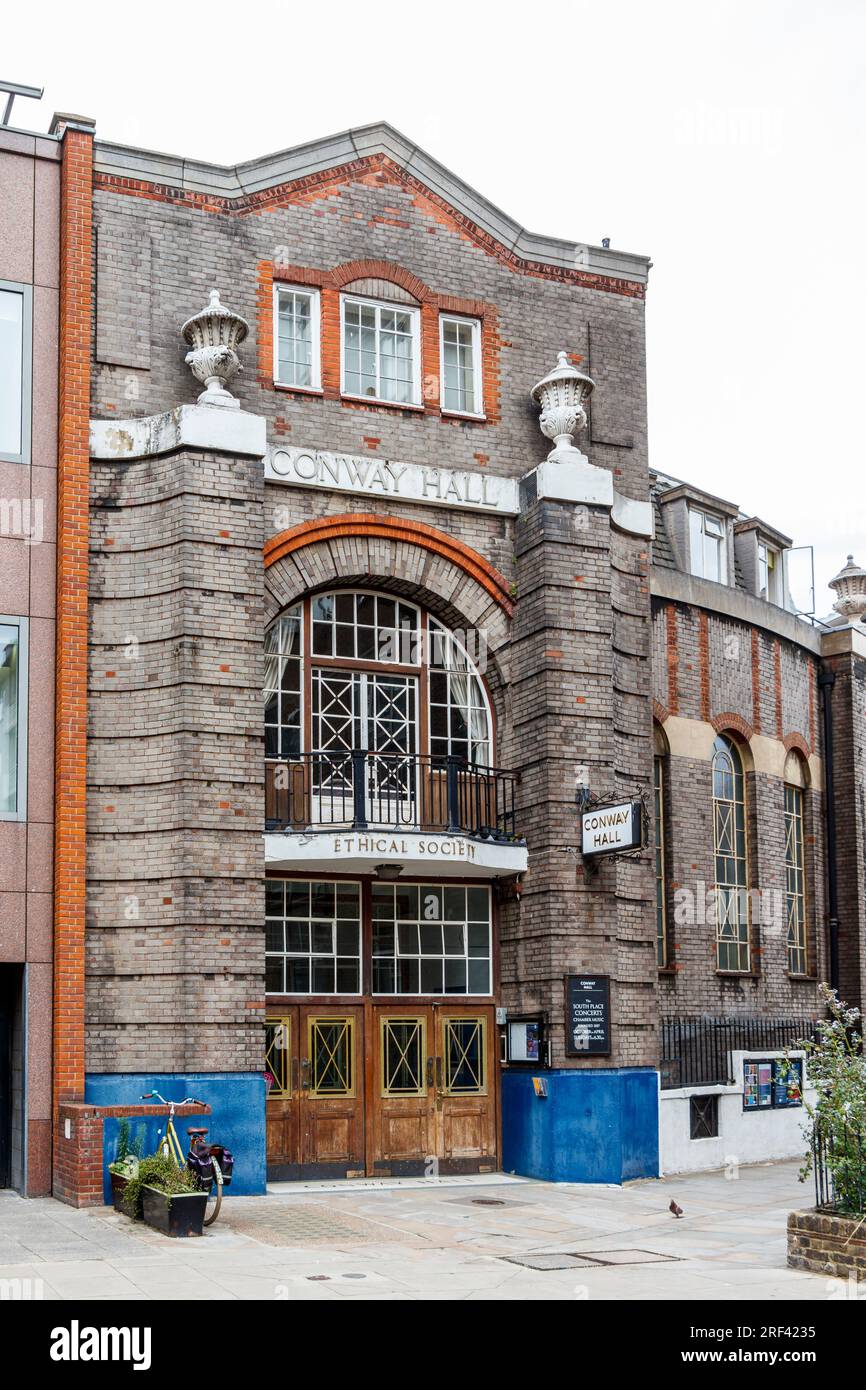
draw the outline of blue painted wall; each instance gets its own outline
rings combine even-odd
[[[636,1178],[658,1176],[658,1075],[653,1069],[574,1069],[537,1072],[547,1083],[548,1096],[542,1099],[535,1094],[531,1072],[507,1068],[502,1075],[503,1168],[508,1172],[550,1181],[618,1183]]]
[[[209,1128],[208,1138],[229,1148],[234,1156],[233,1179],[227,1195],[259,1195],[266,1191],[265,1081],[261,1073],[107,1074],[90,1073],[85,1079],[85,1100],[96,1104],[109,1105],[137,1104],[144,1093],[156,1090],[168,1100],[179,1101],[191,1095],[209,1104],[213,1112],[211,1116],[179,1118],[174,1122],[185,1153],[188,1146],[187,1126],[201,1125]],[[154,1152],[165,1123],[164,1117],[130,1118],[131,1140],[141,1139],[143,1155]],[[104,1188],[107,1202],[111,1201],[108,1165],[116,1157],[119,1121],[109,1117],[104,1124]]]

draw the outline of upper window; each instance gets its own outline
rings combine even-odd
[[[0,617],[0,820],[24,819],[25,813],[26,767],[25,746],[26,718],[26,620]]]
[[[481,339],[479,320],[443,315],[440,320],[442,393],[441,404],[444,411],[479,416],[483,414],[481,387]]]
[[[400,405],[420,405],[420,316],[417,308],[343,296],[343,393]]]
[[[0,280],[0,461],[23,463],[29,462],[30,432],[30,350],[31,328],[31,288]]]
[[[758,584],[759,594],[770,602],[779,605],[781,601],[781,571],[780,552],[763,542],[758,542]]]
[[[788,969],[792,975],[806,975],[808,967],[806,927],[806,896],[804,842],[804,790],[806,779],[803,763],[796,753],[790,752],[786,760],[784,794],[787,943]]]
[[[320,299],[318,291],[291,287],[278,286],[275,290],[275,355],[274,376],[278,384],[313,389],[320,388]]]
[[[689,512],[690,540],[690,560],[691,572],[696,576],[722,583],[727,580],[726,528],[722,519],[710,513],[690,507]]]
[[[715,906],[717,941],[717,964],[720,971],[747,972],[750,968],[749,923],[749,897],[747,889],[746,812],[743,768],[739,751],[729,738],[719,735],[714,741],[712,762],[715,881]]]
[[[667,895],[666,849],[665,834],[665,763],[667,751],[664,738],[656,726],[654,730],[654,815],[655,839],[656,918],[657,963],[660,968],[666,968],[668,964]]]

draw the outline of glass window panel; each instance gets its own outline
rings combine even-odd
[[[266,993],[285,993],[283,975],[283,957],[266,957]]]
[[[468,993],[473,994],[486,994],[490,992],[490,982],[489,961],[480,959],[469,959],[468,964]]]
[[[335,963],[333,958],[312,957],[312,992],[330,994],[335,993]]]
[[[21,456],[23,445],[24,335],[24,294],[15,291],[0,290],[0,454]]]
[[[265,758],[276,758],[280,756],[279,745],[279,730],[274,727],[268,727],[265,731]]]
[[[287,957],[285,962],[286,970],[286,976],[285,993],[310,993],[310,967],[309,958]]]
[[[266,884],[266,915],[282,917],[284,912],[285,895],[284,888],[284,881],[267,879]]]
[[[396,993],[419,993],[419,960],[415,959],[399,959],[396,964]]]
[[[443,959],[433,959],[423,958],[420,964],[420,988],[422,993],[443,993]]]
[[[470,923],[467,928],[468,940],[468,953],[470,957],[476,957],[487,956],[489,951],[489,940],[490,934],[488,925]]]
[[[390,885],[372,884],[372,910],[373,918],[393,920],[394,916],[394,888]]]
[[[466,917],[466,892],[465,888],[446,887],[444,891],[445,917],[446,921],[464,921]]]
[[[311,943],[313,954],[334,954],[334,923],[314,920],[311,923]]]
[[[313,600],[312,605],[313,620],[332,621],[334,614],[334,594],[318,594]]]
[[[310,924],[306,921],[300,921],[288,920],[285,925],[285,948],[288,953],[299,953],[308,954],[310,950]]]
[[[450,959],[446,958],[444,964],[444,993],[465,994],[467,991],[467,961],[463,959]]]
[[[278,952],[282,954],[284,950],[284,924],[282,918],[278,921],[272,920],[266,920],[266,952]]]
[[[419,937],[417,924],[411,924],[400,922],[398,926],[398,935],[397,940],[399,955],[419,955]]]
[[[396,969],[394,960],[390,958],[383,959],[375,958],[373,962],[373,992],[390,994],[395,992],[396,980]]]
[[[394,895],[397,919],[418,921],[418,889],[417,885],[399,884],[395,886]]]
[[[331,625],[320,622],[313,622],[313,651],[320,655],[333,655],[333,629]]]
[[[310,883],[303,881],[287,880],[285,885],[286,889],[286,906],[285,910],[288,917],[300,917],[307,918],[310,914]]]
[[[337,656],[353,658],[355,654],[355,631],[352,626],[337,624],[336,629],[336,636],[335,651]]]
[[[464,927],[462,923],[449,922],[444,925],[443,932],[444,951],[446,955],[457,955],[464,956],[466,952],[466,947]]]
[[[477,887],[469,887],[467,891],[467,916],[470,921],[481,921],[488,922],[490,914],[490,898],[488,889]]]
[[[338,921],[336,928],[336,953],[341,956],[356,956],[360,953],[359,930],[358,924],[354,922],[346,922]]]
[[[360,966],[357,959],[338,959],[336,965],[336,993],[360,993]]]
[[[316,882],[312,884],[311,899],[311,916],[333,918],[335,914],[335,884],[327,882]]]
[[[350,592],[338,592],[334,598],[336,622],[353,625],[355,621],[355,595]]]
[[[338,918],[360,918],[360,890],[356,884],[337,884],[336,889],[336,914]]]
[[[419,927],[420,947],[421,954],[426,956],[435,955],[440,957],[443,953],[443,938],[441,925],[422,922]]]
[[[372,949],[374,955],[393,955],[395,947],[395,931],[392,923],[378,922],[374,921],[372,933]]]

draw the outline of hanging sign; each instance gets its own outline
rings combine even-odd
[[[581,815],[582,835],[581,847],[584,858],[620,853],[640,849],[643,844],[643,825],[642,804],[639,800],[607,805],[596,806]]]

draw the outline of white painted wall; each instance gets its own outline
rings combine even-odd
[[[760,1059],[782,1055],[765,1051],[739,1052],[732,1053],[734,1085],[700,1086],[660,1091],[660,1171],[664,1175],[722,1168],[732,1165],[805,1156],[807,1146],[803,1134],[807,1114],[804,1107],[743,1111],[743,1060]],[[690,1096],[714,1094],[719,1095],[719,1133],[717,1138],[690,1140]],[[816,1092],[809,1082],[804,1064],[804,1087],[806,1099],[813,1104]],[[792,1052],[791,1057],[803,1057],[802,1052]]]

